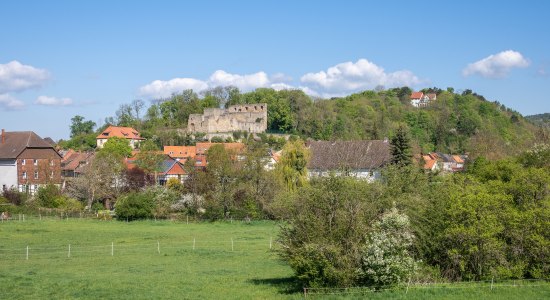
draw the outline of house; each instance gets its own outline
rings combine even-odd
[[[175,178],[182,182],[188,177],[187,173],[185,172],[183,163],[172,157],[166,154],[164,160],[160,163],[160,167],[156,175],[158,184],[163,185],[171,178]],[[137,166],[138,154],[140,152],[132,151],[132,157],[125,159],[125,164],[127,169],[130,170],[140,168]],[[149,174],[150,176],[154,176],[154,174]]]
[[[309,177],[326,176],[332,173],[339,175],[347,175],[356,177],[370,182],[381,178],[380,169],[391,161],[390,146],[387,140],[366,140],[362,141],[338,141],[334,142],[328,141],[312,141],[305,143],[311,152],[311,159],[308,164]]]
[[[410,99],[412,106],[417,107],[425,107],[429,105],[431,101],[435,101],[437,99],[437,95],[435,93],[431,93],[425,94],[422,92],[413,92],[410,97]]]
[[[452,155],[436,152],[432,152],[422,156],[424,163],[423,170],[437,172],[435,171],[450,172],[456,172],[463,171],[464,169],[465,160],[467,159],[467,155]]]
[[[0,139],[0,185],[3,190],[13,188],[17,188],[20,192],[35,193],[41,185],[53,183],[51,184],[61,185],[61,157],[51,144],[45,141],[32,131],[14,132],[7,132],[2,128]]]
[[[109,138],[114,137],[124,138],[128,140],[129,144],[132,149],[136,149],[137,144],[141,141],[146,139],[140,137],[140,135],[138,131],[130,127],[125,127],[109,126],[101,133],[96,137],[97,148],[102,148]]]
[[[277,163],[281,160],[282,155],[282,151],[283,150],[275,151],[273,149],[269,149],[269,154],[266,160],[264,168],[268,171],[276,169],[275,168]]]
[[[196,146],[164,146],[163,149],[164,154],[168,155],[173,158],[184,163],[190,158],[194,159],[196,155]]]
[[[243,158],[241,154],[245,151],[245,144],[236,142],[234,143],[218,143],[204,142],[202,143],[196,143],[196,155],[194,158],[196,161],[196,167],[204,167],[208,164],[206,155],[208,150],[214,145],[219,144],[223,145],[225,149],[235,155],[235,160],[242,160]]]
[[[77,177],[84,172],[83,171],[84,166],[88,164],[94,157],[94,153],[82,152],[77,152],[71,149],[62,153],[63,157],[61,161],[61,176],[65,178],[68,177]]]

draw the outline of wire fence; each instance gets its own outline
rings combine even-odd
[[[367,296],[369,294],[386,291],[390,291],[401,292],[407,295],[408,291],[427,289],[482,289],[493,290],[499,288],[511,287],[516,288],[530,288],[546,286],[546,287],[550,287],[550,279],[496,279],[494,278],[490,280],[476,281],[450,282],[442,283],[430,283],[422,282],[414,283],[410,282],[391,287],[381,287],[369,286],[359,287],[337,288],[303,288],[304,297],[308,297],[334,295],[360,295]]]
[[[55,259],[88,258],[93,256],[102,257],[109,256],[146,255],[161,255],[168,254],[172,255],[179,254],[205,251],[249,253],[253,253],[258,252],[267,253],[275,251],[276,244],[273,237],[269,237],[260,239],[238,238],[228,238],[224,240],[204,240],[194,237],[180,240],[175,242],[171,241],[160,240],[143,243],[130,243],[122,241],[99,244],[70,244],[51,246],[30,245],[6,248],[0,245],[0,260],[5,259],[16,260]]]

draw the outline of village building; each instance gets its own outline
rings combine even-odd
[[[328,176],[330,174],[351,176],[371,182],[381,177],[380,169],[391,161],[390,146],[386,140],[365,140],[361,141],[308,141],[305,146],[311,150],[311,158],[307,166],[310,177]]]
[[[425,94],[422,92],[413,92],[410,97],[411,105],[415,107],[424,107],[428,106],[431,102],[436,100],[438,96],[434,93],[429,93]]]
[[[61,185],[61,157],[51,144],[45,141],[32,131],[14,132],[7,132],[2,128],[0,139],[0,187],[4,190],[15,188],[21,192],[32,194],[36,193],[40,186],[47,184]]]
[[[101,149],[110,137],[117,137],[127,139],[131,148],[136,149],[139,142],[140,142],[146,139],[140,137],[140,133],[136,130],[130,127],[125,127],[109,126],[102,132],[96,137],[97,149]]]
[[[226,150],[232,155],[234,159],[238,160],[242,160],[244,159],[243,155],[242,155],[246,148],[244,144],[235,142],[236,143],[218,143],[205,142],[201,143],[196,143],[196,154],[195,159],[197,167],[204,167],[208,164],[207,157],[207,153],[210,148],[214,145],[219,144],[223,145]]]
[[[196,146],[164,146],[163,149],[164,154],[168,155],[173,158],[184,163],[189,159],[192,158],[194,159],[196,155]]]
[[[226,109],[214,108],[205,108],[203,114],[192,114],[189,116],[187,130],[190,133],[203,133],[207,134],[206,138],[210,139],[215,136],[226,137],[231,137],[230,133],[240,131],[245,131],[249,133],[263,133],[267,128],[267,104],[262,103],[252,104],[235,105],[231,106]]]
[[[465,155],[453,155],[436,152],[431,152],[422,156],[424,163],[423,169],[427,171],[438,172],[438,171],[445,172],[459,172],[464,170],[465,160],[466,162],[467,156]]]
[[[94,158],[94,153],[90,152],[79,152],[69,149],[70,150],[60,152],[62,156],[61,165],[61,177],[66,178],[77,177],[84,173],[84,167]]]

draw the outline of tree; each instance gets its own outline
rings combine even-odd
[[[372,230],[369,234],[366,243],[361,250],[361,259],[359,273],[360,280],[363,284],[374,285],[378,287],[395,285],[405,281],[415,272],[416,264],[409,250],[413,243],[414,237],[411,231],[409,219],[406,215],[399,213],[396,208],[392,208],[391,210],[383,215],[380,220],[374,223]]]
[[[127,139],[118,137],[110,137],[104,145],[103,148],[98,151],[97,155],[102,156],[114,156],[120,159],[126,158],[131,156],[132,150]]]
[[[149,173],[153,173],[155,180],[155,184],[158,184],[158,174],[162,169],[162,163],[166,160],[166,155],[162,153],[155,143],[151,141],[144,141],[140,146],[140,152],[137,154],[136,165],[140,168]]]
[[[398,165],[404,166],[412,164],[412,159],[410,141],[407,128],[402,125],[400,125],[397,130],[396,134],[392,138],[390,142],[391,147],[392,163]]]
[[[231,195],[230,186],[235,178],[235,169],[231,158],[231,154],[226,150],[223,144],[216,144],[209,148],[207,152],[207,157],[208,163],[206,171],[215,181],[216,183],[213,187],[214,196],[217,203],[223,205],[223,216],[228,217],[231,207]]]
[[[310,158],[310,153],[301,140],[294,141],[289,141],[283,148],[283,153],[280,161],[275,168],[285,183],[288,191],[293,191],[297,188],[306,185],[308,172],[307,171],[307,165]]]
[[[93,129],[96,125],[96,123],[92,121],[84,121],[84,117],[80,116],[81,115],[76,115],[71,119],[71,123],[72,122],[70,127],[71,133],[70,137],[73,138],[79,135],[88,134],[93,133]]]

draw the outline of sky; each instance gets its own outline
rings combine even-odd
[[[140,98],[146,102],[191,88],[197,92],[216,86],[235,85],[245,92],[260,87],[279,89],[300,89],[314,97],[342,96],[379,86],[387,88],[408,86],[415,90],[428,87],[453,88],[457,91],[470,89],[491,101],[497,101],[525,115],[550,112],[550,1],[269,1],[54,1],[19,1],[0,1],[0,127],[10,131],[33,131],[43,137],[51,137],[55,140],[69,138],[71,118],[78,114],[102,126],[105,117],[113,116],[120,105]]]

